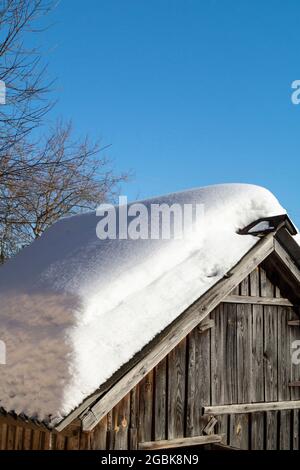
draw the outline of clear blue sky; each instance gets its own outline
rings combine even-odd
[[[256,0],[62,0],[50,17],[54,25],[40,37],[45,48],[51,49],[47,55],[50,75],[58,78],[56,92],[59,102],[53,114],[73,119],[78,133],[101,139],[103,144],[112,144],[106,154],[114,159],[116,171],[131,169],[136,173],[133,181],[124,187],[124,192],[132,199],[216,183],[229,182],[245,182],[263,185],[273,191],[288,210],[296,223],[300,224],[299,184],[300,176],[300,107],[291,103],[291,82],[300,78],[300,0]]]

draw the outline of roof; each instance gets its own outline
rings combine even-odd
[[[50,415],[57,420],[68,414],[182,313],[188,307],[213,286],[259,241],[254,235],[238,235],[238,231],[259,219],[286,214],[273,195],[266,189],[250,185],[219,185],[186,191],[144,201],[147,208],[154,204],[204,204],[205,218],[197,221],[190,229],[188,237],[181,240],[99,240],[96,235],[96,227],[99,219],[94,212],[62,220],[57,223],[40,238],[0,269],[0,337],[7,345],[7,366],[1,366],[0,403],[5,409],[44,419]]]

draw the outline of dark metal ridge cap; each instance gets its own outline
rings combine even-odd
[[[271,232],[276,232],[283,228],[285,228],[291,235],[295,235],[298,233],[295,226],[287,214],[276,215],[278,216],[264,217],[256,220],[245,227],[238,230],[238,234],[243,235],[263,236]],[[263,229],[259,229],[259,226],[255,231],[255,227],[265,222],[268,223],[268,228]]]
[[[297,243],[295,239],[287,229],[288,228],[284,227],[279,230],[276,232],[275,237],[279,242],[285,249],[291,257],[295,263],[299,270],[300,268],[300,247],[298,243]]]

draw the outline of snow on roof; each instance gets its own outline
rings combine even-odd
[[[251,185],[232,184],[211,186],[177,193],[144,201],[148,208],[153,203],[204,204],[205,217],[200,222],[195,236],[180,240],[100,240],[96,235],[96,226],[99,220],[95,212],[64,219],[58,222],[42,236],[0,269],[0,340],[5,342],[7,350],[7,365],[1,365],[0,407],[44,419],[50,415],[58,419],[67,414],[92,393],[136,353],[224,275],[259,240],[251,235],[237,235],[237,230],[260,218],[286,213],[275,198],[267,189]]]

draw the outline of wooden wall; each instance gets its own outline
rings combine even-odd
[[[51,433],[46,428],[20,422],[12,417],[0,417],[0,449],[136,449],[139,442],[197,436],[203,434],[210,417],[202,416],[202,407],[206,405],[218,405],[239,403],[281,401],[300,399],[300,388],[289,387],[289,382],[300,379],[300,366],[291,366],[290,342],[300,338],[300,327],[288,326],[288,321],[298,317],[292,307],[243,303],[223,303],[211,313],[210,318],[214,322],[214,326],[203,331],[201,327],[196,328],[116,406],[108,414],[90,433],[82,433],[78,421],[62,433]],[[250,414],[225,415],[216,417],[218,421],[213,432],[225,433],[228,445],[244,449],[299,449],[299,410],[275,412],[258,412]],[[281,298],[281,292],[268,278],[264,269],[260,266],[232,293],[241,296]]]
[[[197,327],[108,414],[95,429],[91,440],[93,448],[134,449],[139,442],[195,436],[202,434],[209,417],[202,417],[202,406],[213,405],[255,402],[282,401],[300,399],[300,388],[289,388],[289,382],[300,379],[300,366],[292,366],[290,349],[291,341],[300,337],[300,328],[288,326],[288,320],[298,318],[292,307],[288,307],[233,303],[223,303],[211,313],[210,318],[215,321],[215,326],[202,332]],[[228,445],[245,449],[299,449],[299,410],[292,411],[262,412],[217,417],[218,421],[214,432],[226,433]],[[243,296],[281,298],[281,292],[268,278],[262,267],[255,270],[232,294]]]

